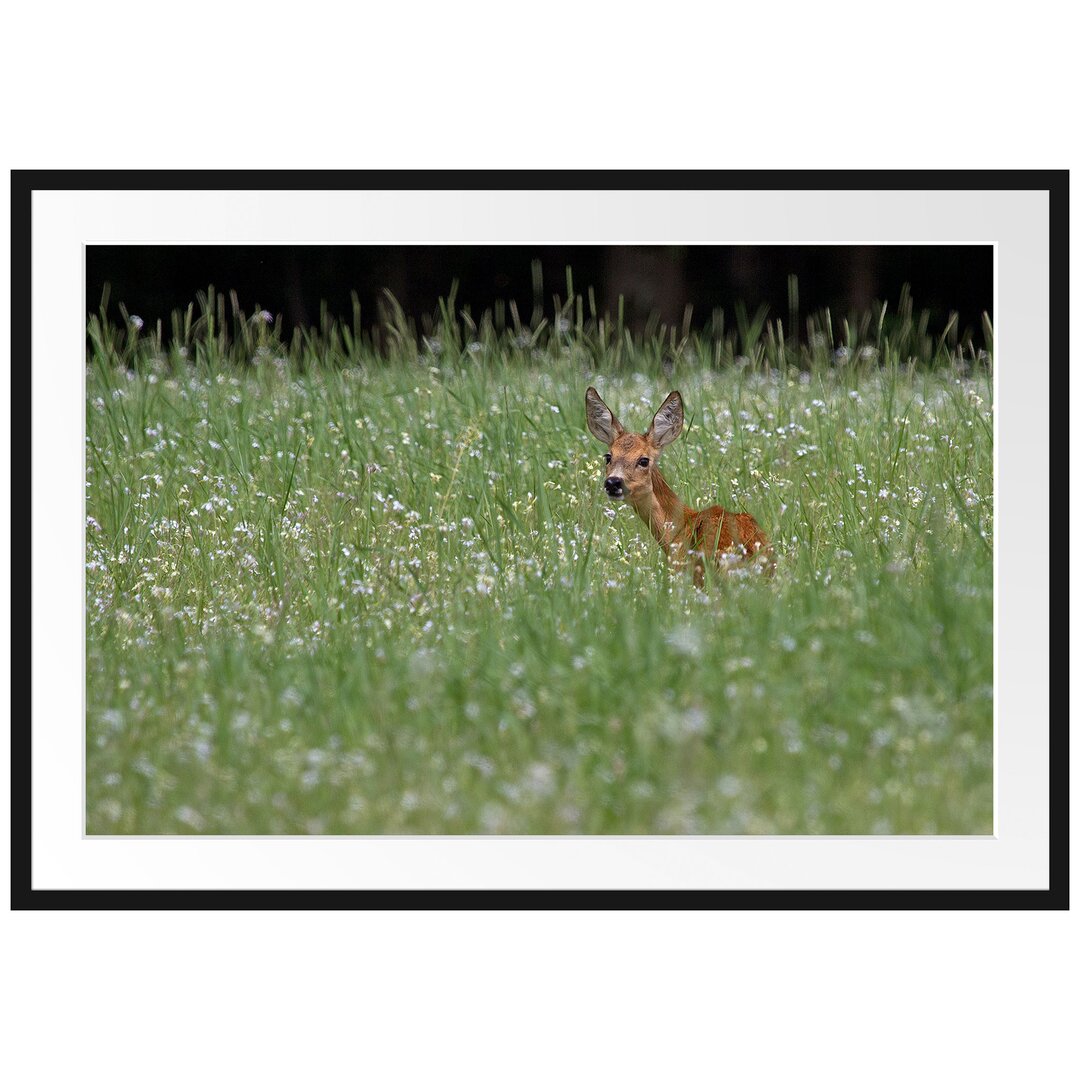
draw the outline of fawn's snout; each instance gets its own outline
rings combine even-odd
[[[605,491],[611,498],[621,498],[624,494],[623,477],[615,476],[608,476],[604,482]]]

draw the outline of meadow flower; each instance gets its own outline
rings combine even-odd
[[[205,825],[205,821],[202,815],[198,811],[187,805],[182,805],[176,810],[175,817],[181,823],[196,831],[201,831]]]
[[[546,797],[552,795],[555,789],[555,772],[547,762],[533,762],[526,769],[522,783],[523,787],[535,797]]]
[[[665,640],[672,650],[677,654],[693,658],[701,657],[703,647],[700,633],[694,626],[684,625],[676,628],[665,635]]]
[[[123,715],[119,710],[112,708],[104,711],[101,716],[100,721],[103,726],[114,731],[118,731],[122,729],[124,725]]]
[[[497,833],[503,831],[507,825],[508,817],[507,809],[502,805],[488,802],[482,809],[480,813],[480,825],[483,832],[490,833]]]

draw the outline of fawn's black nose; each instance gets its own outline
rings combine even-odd
[[[609,477],[605,479],[605,489],[609,496],[616,497],[623,495],[623,482],[621,478],[617,477]]]

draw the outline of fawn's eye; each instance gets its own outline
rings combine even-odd
[[[649,465],[649,457],[641,457],[638,462],[638,466],[642,468],[647,468]]]
[[[612,457],[611,453],[604,454],[604,460],[606,464],[610,464]]]

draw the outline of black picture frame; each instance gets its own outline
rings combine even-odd
[[[12,621],[11,782],[11,907],[26,910],[118,909],[439,909],[450,907],[485,909],[975,909],[1067,910],[1069,901],[1069,736],[1067,712],[1049,725],[1049,888],[1042,890],[381,890],[46,890],[32,887],[31,767],[33,711],[30,644],[31,468],[28,433],[31,383],[31,248],[34,192],[54,190],[374,190],[594,188],[692,190],[1031,190],[1048,192],[1050,269],[1049,328],[1052,354],[1067,359],[1069,340],[1069,173],[1063,170],[953,171],[530,171],[496,172],[456,171],[17,171],[11,173],[12,297],[10,398],[27,424],[12,426]],[[1051,502],[1048,527],[1055,584],[1049,601],[1053,630],[1049,666],[1052,698],[1068,700],[1068,556],[1053,551],[1067,534],[1067,496]],[[1052,447],[1067,449],[1068,363],[1057,360],[1050,409]],[[1068,453],[1052,452],[1048,467],[1053,491],[1068,490]]]

